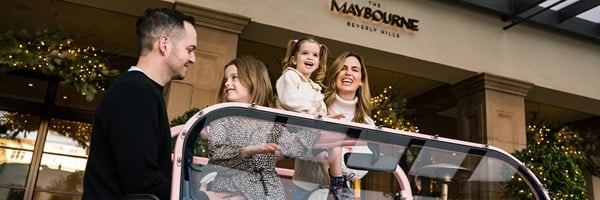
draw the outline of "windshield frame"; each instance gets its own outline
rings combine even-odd
[[[467,152],[471,155],[478,155],[497,159],[503,161],[513,168],[523,179],[537,199],[550,199],[547,191],[536,176],[520,161],[510,154],[499,148],[487,145],[429,135],[373,126],[327,118],[316,118],[309,115],[271,108],[242,103],[221,103],[203,109],[190,118],[179,132],[171,135],[178,134],[175,146],[173,169],[172,199],[190,199],[190,177],[189,166],[193,163],[194,157],[192,153],[194,144],[202,129],[213,120],[229,116],[241,116],[270,121],[279,123],[344,133],[349,137],[383,143],[409,147],[413,145],[424,147],[428,147],[460,152]],[[399,159],[401,163],[405,161],[406,153],[404,151]]]

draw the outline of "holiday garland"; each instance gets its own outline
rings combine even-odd
[[[559,129],[549,127],[545,125],[529,125],[527,132],[527,148],[513,153],[515,157],[524,162],[527,166],[540,180],[547,188],[552,199],[587,199],[586,188],[586,182],[581,169],[586,167],[593,175],[597,176],[600,170],[600,166],[590,159],[591,152],[595,150],[595,140],[587,140],[591,133],[576,131],[568,127],[564,127]],[[505,194],[508,199],[529,199],[533,197],[526,184],[520,179],[516,178],[505,185]]]
[[[91,101],[93,100],[97,92],[105,90],[111,78],[118,75],[118,70],[110,70],[103,58],[98,55],[103,52],[92,46],[82,47],[75,45],[72,39],[58,37],[57,30],[44,29],[31,33],[25,30],[20,32],[8,31],[0,34],[0,73],[6,73],[14,71],[27,71],[37,73],[41,73],[49,77],[58,77],[61,84],[70,84],[74,86],[78,92],[86,96],[86,100]]]
[[[371,103],[373,107],[372,112],[372,117],[376,124],[385,127],[400,130],[414,132],[419,132],[419,128],[412,123],[407,119],[415,110],[407,108],[407,100],[404,98],[400,98],[400,90],[393,90],[393,86],[387,86],[380,94],[376,96],[371,98]]]

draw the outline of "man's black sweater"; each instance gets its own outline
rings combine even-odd
[[[90,150],[85,173],[83,199],[93,200],[98,199],[104,200],[119,199],[128,194],[140,193],[153,194],[162,199],[169,199],[170,191],[171,167],[171,156],[170,129],[164,99],[162,93],[162,86],[153,81],[140,71],[128,71],[114,81],[99,104],[96,109],[91,140]]]

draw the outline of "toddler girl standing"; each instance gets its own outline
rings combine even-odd
[[[283,71],[281,77],[277,80],[276,85],[278,96],[278,106],[284,109],[292,111],[310,114],[317,116],[323,117],[327,115],[327,110],[322,92],[322,82],[325,76],[328,51],[327,47],[311,37],[304,37],[297,40],[292,40],[288,42],[286,55],[283,61]],[[294,187],[294,199],[306,199],[310,191],[318,188],[319,184],[324,182],[323,174],[329,174],[331,178],[330,181],[330,191],[334,196],[335,199],[353,199],[352,192],[345,186],[341,168],[341,149],[333,147],[327,152],[321,152],[320,155],[329,154],[327,157],[328,162],[320,169],[325,171],[320,175],[315,168],[316,163],[306,160],[296,159],[295,166],[295,171],[293,179]]]

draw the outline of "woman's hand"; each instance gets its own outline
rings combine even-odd
[[[243,147],[241,150],[242,158],[247,158],[251,156],[251,155],[265,153],[272,153],[276,155],[277,156],[279,156],[280,152],[280,147],[278,144],[272,143],[266,143],[264,144],[254,145]]]
[[[339,119],[345,118],[344,114],[331,114],[327,116],[328,118]]]

